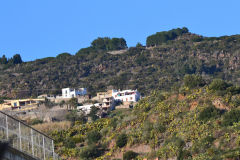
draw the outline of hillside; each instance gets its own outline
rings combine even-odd
[[[191,33],[185,28],[181,29],[177,29],[166,32],[160,32],[150,36],[147,39],[147,46],[143,46],[139,44],[135,47],[128,48],[125,53],[117,54],[108,54],[109,51],[123,50],[127,47],[124,39],[120,38],[111,39],[107,38],[99,38],[93,41],[90,47],[81,49],[74,56],[67,53],[60,54],[56,57],[50,57],[29,62],[9,64],[0,64],[0,96],[17,97],[37,96],[35,95],[48,92],[55,93],[59,93],[61,88],[66,87],[86,87],[92,95],[98,91],[102,91],[108,88],[124,89],[128,88],[137,89],[144,95],[148,95],[152,89],[167,90],[180,87],[184,74],[200,74],[206,79],[219,78],[236,83],[240,83],[240,61],[239,57],[240,53],[240,35],[217,37],[204,37]]]
[[[142,160],[144,158],[153,159],[157,157],[161,159],[169,159],[214,160],[220,160],[225,159],[232,160],[240,158],[240,131],[239,133],[240,125],[240,88],[232,85],[221,80],[214,80],[209,84],[203,86],[203,79],[193,76],[189,82],[189,77],[184,77],[184,86],[174,92],[163,92],[156,90],[151,93],[151,95],[143,99],[132,109],[121,109],[111,112],[108,118],[99,119],[93,122],[86,123],[80,120],[77,121],[69,128],[58,130],[52,128],[48,132],[55,140],[58,152],[63,158],[74,159],[111,159],[122,159],[123,155],[125,160],[132,156]]]

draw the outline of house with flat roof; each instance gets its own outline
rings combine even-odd
[[[95,104],[89,104],[81,106],[77,106],[77,110],[80,110],[86,113],[86,114],[90,114],[90,112],[93,106],[98,107],[99,109],[100,105],[101,104],[97,103]]]
[[[73,98],[79,96],[83,96],[87,94],[87,89],[85,88],[74,89],[72,88],[63,88],[62,91],[62,98]]]
[[[135,102],[139,101],[141,97],[140,93],[136,90],[121,90],[123,91],[117,90],[112,90],[112,97],[116,100],[118,100],[124,102]]]
[[[33,106],[39,104],[41,102],[45,101],[45,99],[41,98],[33,99],[29,98],[31,99],[24,99],[8,100],[4,100],[4,103],[0,105],[0,110],[5,109],[14,109],[19,108],[19,109],[23,107],[29,106]]]
[[[108,97],[103,98],[102,102],[102,106],[101,106],[103,110],[107,111],[110,110],[114,110],[115,106],[115,101],[113,97],[112,96],[108,96]]]

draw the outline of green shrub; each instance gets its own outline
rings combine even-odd
[[[118,119],[116,118],[112,118],[109,125],[111,128],[112,126],[114,130],[117,126]]]
[[[224,115],[223,120],[223,124],[222,122],[223,126],[231,126],[235,123],[239,122],[240,120],[240,110],[234,109]]]
[[[98,110],[100,109],[94,106],[93,107],[92,105],[91,110],[89,114],[90,118],[91,116],[92,121],[95,121],[100,118],[97,116],[97,114]]]
[[[199,75],[185,75],[184,78],[184,84],[185,86],[190,88],[190,89],[203,86],[205,85],[205,83],[201,76]]]
[[[176,39],[177,37],[189,32],[187,28],[185,27],[181,28],[179,28],[170,30],[168,31],[158,32],[155,34],[151,35],[147,37],[146,44],[148,47],[151,46],[160,45],[160,44],[168,42],[168,41]]]
[[[217,95],[224,96],[222,95],[226,94],[227,90],[227,88],[231,86],[231,85],[220,79],[215,79],[210,83],[209,88],[209,89],[216,93]]]
[[[170,143],[174,143],[174,145],[180,149],[182,149],[184,147],[185,143],[185,141],[184,140],[180,138],[175,135],[174,135],[168,139],[166,139],[164,145],[166,145]]]
[[[88,143],[91,144],[96,143],[101,139],[101,135],[98,131],[94,130],[88,133],[87,134]]]
[[[126,134],[122,134],[117,137],[116,145],[120,148],[124,147],[127,143],[128,139]]]
[[[187,150],[180,150],[178,155],[177,160],[191,159],[192,157],[191,152]]]
[[[64,145],[65,147],[70,148],[75,148],[76,146],[76,145],[73,139],[71,138],[67,138],[66,140],[65,138]]]
[[[30,122],[32,126],[33,125],[39,124],[43,123],[43,120],[37,119],[38,118],[34,119]]]
[[[80,152],[80,157],[85,160],[94,159],[100,156],[104,153],[104,151],[103,147],[94,145],[91,145],[83,149],[81,153]]]
[[[212,118],[216,118],[220,116],[223,111],[220,110],[211,105],[212,106],[210,106],[206,108],[202,111],[200,113],[198,119],[202,121],[206,121]]]
[[[3,104],[4,102],[4,100],[2,99],[0,99],[0,104]]]
[[[227,92],[231,93],[233,95],[239,94],[240,92],[240,87],[236,86],[231,86],[227,88]]]
[[[161,123],[158,123],[154,124],[154,129],[159,132],[162,133],[164,133],[166,131],[166,127],[162,124]]]
[[[235,107],[236,107],[240,106],[240,99],[235,97],[233,99],[232,97],[231,104]]]
[[[56,56],[57,59],[67,60],[65,59],[72,56],[70,55],[72,54],[68,53],[64,52],[66,53],[62,53]]]
[[[132,151],[128,151],[124,153],[123,156],[123,160],[131,160],[137,157],[138,155],[139,154]]]
[[[87,119],[85,115],[83,114],[78,114],[77,111],[73,111],[69,112],[66,116],[66,119],[72,122],[72,126],[75,122],[76,121],[78,121],[82,123],[86,123],[87,121]]]

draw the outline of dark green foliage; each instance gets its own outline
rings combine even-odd
[[[162,124],[159,122],[155,124],[154,127],[158,132],[163,133],[166,131],[166,127]]]
[[[92,105],[91,110],[89,114],[90,118],[91,116],[92,121],[95,121],[100,118],[97,116],[97,114],[98,110],[100,109],[94,106],[93,107]]]
[[[125,88],[127,81],[130,79],[131,75],[132,74],[127,73],[123,73],[118,76],[114,78],[110,81],[110,85],[112,85],[117,88],[120,89],[121,89]]]
[[[204,40],[202,36],[197,36],[193,38],[192,41],[195,42],[199,42],[203,40]]]
[[[59,104],[60,107],[63,107],[66,103],[63,99]]]
[[[234,109],[230,111],[225,114],[223,118],[223,123],[222,121],[223,126],[231,126],[235,123],[239,122],[240,120],[240,110],[236,109]]]
[[[96,50],[91,47],[87,47],[89,48],[83,48],[79,50],[76,54],[77,56],[83,59],[86,58],[87,55],[93,52],[96,52]]]
[[[110,126],[114,128],[114,130],[117,126],[118,119],[116,118],[112,118],[110,122]]]
[[[204,109],[204,110],[200,112],[198,119],[202,121],[207,121],[212,118],[216,118],[220,116],[221,115],[223,111],[220,110],[211,105],[212,106],[209,106],[205,108]]]
[[[43,120],[37,119],[38,118],[34,119],[30,122],[30,125],[34,125],[43,123]]]
[[[12,65],[13,63],[13,65],[17,64],[21,64],[23,62],[21,58],[20,54],[15,54],[13,57],[8,60],[7,59],[5,55],[2,56],[2,58],[0,58],[0,64],[7,64]]]
[[[104,148],[101,146],[93,145],[91,145],[85,148],[84,149],[80,154],[80,157],[85,160],[93,159],[100,156],[104,153]]]
[[[235,97],[236,98],[232,98],[231,100],[231,104],[232,103],[234,107],[236,107],[240,106],[240,99]]]
[[[65,139],[64,143],[65,147],[70,148],[75,148],[76,144],[75,146],[75,143],[72,138],[69,138]]]
[[[178,157],[177,155],[177,160],[191,159],[192,157],[191,152],[186,150],[182,150],[182,148],[179,152]]]
[[[140,55],[136,58],[136,62],[139,66],[140,65],[144,64],[145,61],[146,63],[147,59],[144,55]]]
[[[44,105],[48,108],[51,108],[55,106],[56,105],[58,105],[48,99],[45,99],[44,103],[43,101]]]
[[[240,87],[236,86],[231,86],[227,88],[227,92],[232,94],[233,95],[240,94]]]
[[[87,122],[87,118],[82,114],[81,114],[74,110],[75,111],[71,111],[66,115],[66,119],[72,122],[72,126],[76,121],[78,121],[82,123],[86,123]]]
[[[73,107],[75,110],[78,105],[78,99],[76,98],[71,98],[68,102],[68,103],[72,109]]]
[[[1,96],[6,96],[10,95],[14,98],[24,98],[52,92],[54,89],[58,94],[65,86],[74,87],[87,87],[88,93],[93,95],[97,92],[107,90],[109,86],[118,89],[138,89],[138,91],[146,96],[153,90],[167,91],[174,87],[175,89],[180,87],[185,74],[191,74],[202,75],[207,82],[214,78],[221,78],[226,81],[230,81],[234,84],[239,84],[239,61],[235,58],[238,57],[239,49],[240,36],[237,35],[233,36],[218,38],[210,38],[203,37],[203,41],[197,42],[191,40],[197,36],[190,33],[184,34],[176,38],[172,41],[167,41],[167,43],[151,48],[142,46],[129,48],[125,53],[116,55],[108,54],[106,50],[96,49],[92,47],[83,48],[75,55],[67,56],[66,60],[59,58],[50,57],[29,62],[22,63],[18,65],[8,64],[0,65],[0,72],[2,77],[0,80]],[[231,88],[231,93],[237,93],[238,89],[233,92]],[[222,93],[227,91],[216,91]]]
[[[227,149],[224,151],[225,155],[226,160],[227,159],[238,160],[240,157],[239,152],[240,148],[239,147],[235,149],[233,149],[235,150]]]
[[[7,64],[8,62],[8,61],[5,55],[3,55],[1,59],[0,57],[0,64]]]
[[[205,148],[209,148],[211,146],[215,139],[213,136],[208,136],[204,138],[201,142],[204,147]]]
[[[138,153],[132,151],[128,151],[124,153],[123,156],[123,160],[131,160],[135,159],[138,155]]]
[[[15,54],[8,62],[8,63],[13,64],[19,64],[23,62],[20,55],[19,54]]]
[[[127,143],[128,139],[126,134],[122,133],[124,134],[120,134],[117,138],[116,143],[116,145],[120,148],[124,147]]]
[[[147,40],[146,42],[147,46],[152,46],[159,45],[163,43],[166,43],[167,41],[176,39],[179,35],[180,36],[185,33],[188,33],[188,29],[184,27],[182,29],[180,28],[169,30],[171,31],[158,32],[155,34],[148,37],[147,36]]]
[[[240,93],[240,88],[232,85],[232,84],[226,82],[220,79],[214,79],[209,86],[209,89],[218,95],[222,96],[226,94],[227,93],[229,93],[233,95],[238,94]]]
[[[209,86],[209,89],[215,91],[225,91],[229,86],[229,84],[224,81],[220,79],[214,79]]]
[[[91,45],[94,49],[107,50],[118,50],[127,48],[127,46],[126,41],[122,38],[113,38],[111,39],[107,37],[103,37],[105,38],[99,38],[94,40],[91,44]]]
[[[139,41],[136,45],[137,49],[138,48],[144,47]]]
[[[90,132],[87,134],[88,143],[90,144],[94,144],[98,142],[101,138],[101,135],[98,131],[94,130]]]
[[[59,54],[56,58],[58,59],[67,60],[65,59],[71,57],[71,54],[67,53],[63,53]]]
[[[205,84],[205,83],[201,76],[199,75],[185,75],[184,78],[184,84],[185,86],[190,88],[191,89],[204,86]]]
[[[0,95],[0,104],[4,103],[4,100],[11,99],[8,97],[1,97]]]

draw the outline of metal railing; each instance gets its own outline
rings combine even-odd
[[[13,117],[8,115],[5,113],[0,111],[0,140],[3,141],[7,141],[11,147],[12,147],[20,151],[37,158],[40,159],[47,160],[51,159],[56,160],[54,159],[59,159],[58,155],[54,152],[54,143],[53,139],[31,127],[27,125]]]

